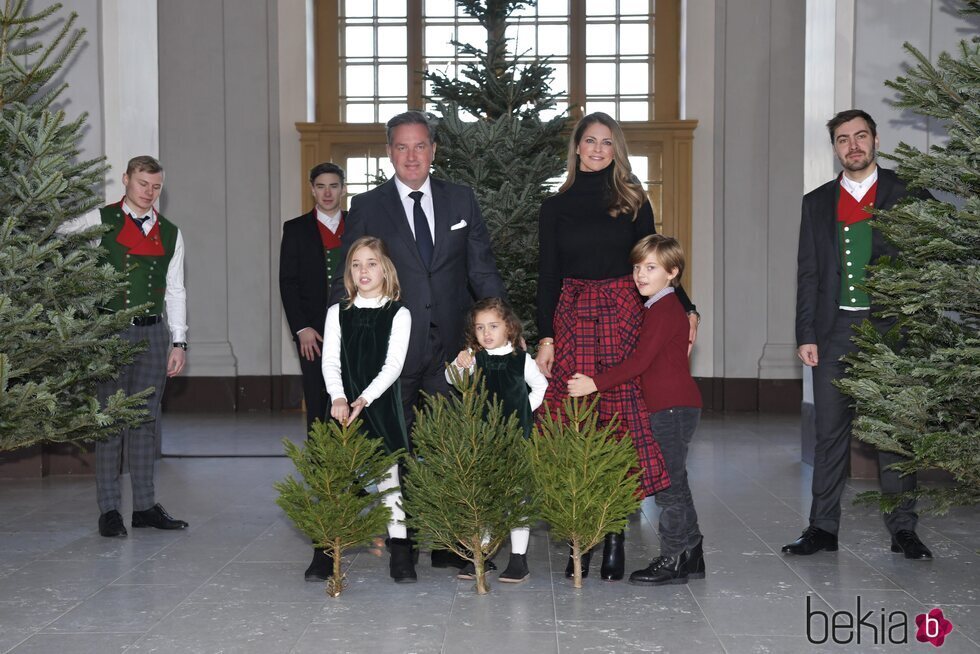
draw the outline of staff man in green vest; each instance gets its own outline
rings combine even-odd
[[[100,385],[99,396],[104,399],[120,388],[130,395],[152,386],[156,391],[146,400],[150,416],[147,422],[96,444],[96,473],[97,499],[100,510],[99,533],[106,537],[127,536],[127,531],[122,518],[120,475],[122,446],[125,439],[133,494],[132,526],[165,529],[185,529],[188,524],[171,516],[155,501],[154,470],[156,451],[154,434],[166,379],[180,374],[186,363],[186,296],[183,271],[184,247],[180,230],[154,209],[162,189],[164,177],[162,165],[152,156],[139,156],[130,160],[122,178],[126,195],[118,202],[90,212],[61,227],[63,232],[79,231],[101,224],[109,226],[100,243],[105,252],[105,260],[128,276],[128,283],[104,309],[115,312],[134,305],[151,304],[145,313],[134,318],[121,337],[131,342],[147,341],[148,346],[131,364],[122,368],[116,380]]]

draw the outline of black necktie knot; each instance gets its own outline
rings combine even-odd
[[[408,194],[413,200],[417,204],[419,204],[424,193],[420,191],[413,191]]]
[[[421,259],[426,268],[430,268],[434,247],[432,235],[427,218],[421,206],[421,199],[424,194],[420,191],[413,191],[408,194],[414,201],[413,212],[413,224],[418,251]]]
[[[130,218],[135,222],[138,227],[142,230],[144,224],[150,219],[149,215],[139,218],[134,215],[130,215]]]

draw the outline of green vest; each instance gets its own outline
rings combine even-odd
[[[112,311],[117,311],[141,304],[152,303],[151,307],[146,310],[146,315],[159,315],[163,314],[167,271],[175,250],[178,229],[175,225],[161,215],[157,214],[164,254],[160,256],[130,255],[126,247],[119,243],[116,239],[128,218],[123,212],[120,203],[101,208],[101,219],[103,224],[111,227],[103,236],[100,245],[105,251],[104,260],[112,265],[116,270],[126,273],[128,284],[104,307]]]
[[[385,362],[394,316],[402,305],[393,301],[379,308],[341,307],[339,314],[341,341],[341,373],[345,394],[349,402],[353,402],[374,379],[380,371]],[[406,424],[401,398],[400,383],[397,379],[390,387],[362,411],[363,427],[370,437],[382,439],[387,453],[400,449],[409,450]]]
[[[526,356],[524,350],[516,349],[511,353],[502,355],[491,355],[484,350],[477,351],[475,358],[477,366],[483,373],[487,389],[490,395],[502,403],[505,416],[516,414],[523,429],[525,438],[530,437],[533,421],[529,398],[529,391],[524,375]]]
[[[324,247],[324,256],[326,267],[326,272],[328,287],[333,274],[340,260],[339,254],[341,250],[341,247],[330,248]]]
[[[870,220],[864,220],[852,224],[848,226],[841,222],[837,222],[838,240],[840,247],[841,275],[841,284],[839,296],[839,306],[868,308],[871,304],[869,295],[859,287],[865,283],[867,265],[870,264],[872,244],[872,229]]]

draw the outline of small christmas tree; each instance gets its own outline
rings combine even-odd
[[[564,421],[557,420],[550,411],[543,412],[541,420],[530,442],[530,460],[541,517],[550,524],[552,536],[569,541],[574,569],[573,584],[575,588],[582,588],[581,556],[601,541],[606,533],[623,531],[629,515],[639,508],[639,476],[637,458],[631,439],[627,437],[617,440],[618,418],[598,427],[597,396],[589,400],[568,397],[563,403]]]
[[[417,459],[409,459],[404,496],[409,525],[416,529],[420,540],[432,546],[450,550],[474,563],[477,594],[489,592],[484,562],[494,555],[512,529],[527,525],[532,508],[528,503],[531,480],[523,431],[515,414],[505,417],[500,401],[490,401],[479,370],[472,375],[461,374],[450,365],[458,395],[428,397],[425,408],[418,412],[413,431],[413,445]]]
[[[908,456],[910,460],[894,467],[904,473],[936,468],[948,471],[956,481],[955,487],[923,488],[900,497],[865,492],[859,499],[878,502],[888,511],[910,494],[931,499],[931,510],[941,513],[954,505],[971,505],[980,501],[980,279],[980,73],[980,37],[960,42],[958,58],[942,52],[935,65],[907,42],[905,48],[917,62],[905,75],[885,83],[898,92],[897,106],[940,120],[949,137],[944,145],[933,145],[927,153],[901,142],[891,159],[898,162],[897,173],[914,188],[938,189],[959,199],[954,203],[914,199],[876,215],[874,226],[900,251],[899,257],[874,266],[866,287],[881,316],[898,320],[895,330],[882,336],[867,322],[855,338],[862,349],[848,359],[851,370],[839,386],[856,400],[855,435],[879,448]],[[962,13],[980,14],[980,2],[973,0]]]
[[[53,106],[68,85],[49,85],[80,43],[85,31],[73,28],[77,17],[72,13],[59,28],[52,30],[60,4],[30,14],[26,0],[10,0],[0,7],[0,453],[47,441],[74,442],[110,436],[126,425],[135,425],[146,419],[145,399],[153,389],[128,397],[120,390],[102,406],[96,396],[96,383],[113,377],[142,347],[128,344],[117,336],[144,306],[110,315],[99,311],[125,284],[125,276],[100,261],[100,250],[92,244],[104,230],[98,227],[69,237],[54,233],[61,224],[101,204],[98,190],[107,171],[102,159],[79,160],[79,145],[87,116],[71,120]],[[39,38],[51,36],[46,44]]]
[[[520,8],[536,4],[531,0],[457,0],[457,5],[487,30],[485,47],[452,41],[464,58],[473,61],[462,67],[458,77],[430,70],[424,77],[431,85],[431,97],[442,119],[438,128],[439,144],[434,167],[437,175],[473,187],[488,227],[496,260],[515,311],[524,322],[525,337],[532,342],[536,339],[536,296],[538,260],[538,212],[545,197],[553,191],[548,181],[561,175],[565,166],[565,141],[560,134],[566,123],[564,112],[549,120],[542,120],[541,113],[554,109],[557,100],[549,85],[554,70],[543,59],[521,62],[507,51],[510,40],[504,37],[509,17]],[[468,122],[461,119],[464,114],[475,120]]]
[[[279,494],[276,502],[300,530],[314,541],[316,547],[325,549],[333,558],[334,570],[326,585],[326,593],[333,598],[339,596],[346,586],[341,567],[343,553],[350,548],[362,545],[373,545],[375,535],[386,530],[392,513],[381,500],[399,487],[379,493],[367,493],[365,489],[385,479],[404,451],[386,454],[380,440],[366,437],[360,429],[360,419],[346,426],[332,420],[326,425],[318,420],[314,425],[304,446],[298,446],[287,439],[283,441],[287,455],[293,462],[303,481],[290,476],[274,485]]]

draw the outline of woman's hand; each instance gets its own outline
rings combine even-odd
[[[337,420],[343,425],[347,424],[350,413],[350,409],[346,400],[347,399],[337,399],[332,402],[330,414],[333,418]]]
[[[554,361],[554,343],[547,344],[539,343],[535,359],[535,362],[543,375],[547,378],[551,379],[551,372]]]
[[[579,373],[575,373],[569,380],[567,384],[568,388],[568,393],[570,397],[582,397],[597,392],[597,388],[592,378],[588,376]]]

